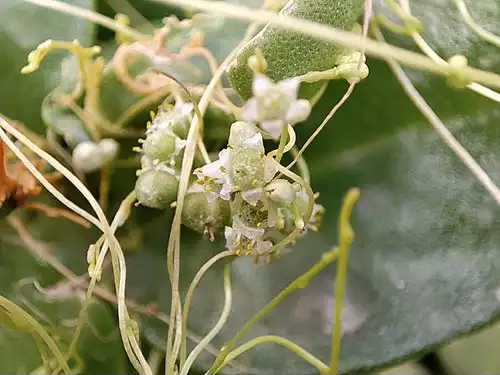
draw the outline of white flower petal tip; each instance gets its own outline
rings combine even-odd
[[[294,124],[305,120],[309,115],[311,111],[311,105],[307,100],[301,99],[297,99],[298,91],[300,84],[300,80],[297,76],[274,83],[268,78],[260,74],[254,76],[253,85],[253,96],[245,105],[241,116],[247,121],[260,123],[260,127],[275,139],[279,139],[284,126],[290,124]]]
[[[299,86],[300,86],[300,78],[296,77],[291,78],[287,79],[281,81],[276,84],[277,88],[278,88],[289,96],[293,98],[297,98]]]
[[[256,74],[253,80],[252,85],[252,91],[254,96],[261,96],[266,94],[268,90],[272,90],[275,85],[271,79],[266,76],[262,74]]]
[[[303,99],[299,99],[292,103],[288,111],[287,116],[288,123],[292,125],[301,122],[305,120],[309,117],[312,108],[311,103],[307,100]]]
[[[267,132],[272,138],[276,140],[280,139],[281,134],[285,125],[285,121],[280,119],[278,120],[266,120],[261,122],[261,126],[263,130]]]
[[[255,122],[259,120],[258,107],[257,99],[253,98],[248,100],[243,109],[241,115],[244,120],[250,122]]]

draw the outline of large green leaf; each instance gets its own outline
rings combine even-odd
[[[341,356],[341,371],[351,372],[388,366],[432,349],[441,343],[491,322],[500,310],[498,298],[498,258],[497,209],[493,201],[411,105],[384,64],[370,60],[370,77],[357,88],[353,96],[334,118],[306,154],[312,173],[314,190],[322,192],[320,202],[328,209],[321,232],[308,235],[277,263],[254,265],[251,259],[238,259],[233,266],[233,305],[231,317],[214,344],[220,347],[240,328],[249,317],[335,244],[337,213],[342,196],[351,185],[361,187],[361,199],[354,212],[353,225],[356,235],[349,266],[345,304],[344,332]],[[499,115],[493,104],[470,93],[449,88],[442,79],[421,73],[410,72],[415,83],[439,114],[490,173],[497,178],[500,134],[497,125]],[[253,328],[248,337],[264,334],[279,334],[294,340],[327,362],[330,349],[332,291],[334,267],[322,273],[305,288],[290,296]],[[157,304],[160,311],[169,312],[170,297],[165,255],[172,212],[161,215],[139,207],[134,212],[134,219],[142,230],[133,254],[128,255],[128,296],[144,304]],[[414,12],[427,26],[425,37],[444,54],[465,53],[471,62],[495,71],[499,66],[499,53],[478,40],[458,19],[454,8],[428,0],[414,4]],[[52,243],[58,258],[77,272],[85,271],[85,251],[97,235],[68,224],[55,228],[53,219],[38,218],[28,224],[35,236]],[[191,306],[189,328],[197,334],[206,334],[218,318],[222,307],[222,264],[217,264],[204,278]],[[44,285],[50,285],[60,277],[45,265],[40,269],[22,247],[2,246],[1,251],[0,291],[10,294],[18,279],[35,276]],[[282,348],[264,344],[237,359],[253,373],[314,373],[314,369]],[[181,288],[184,294],[194,274],[204,261],[225,247],[221,237],[212,245],[190,230],[183,230]],[[303,143],[324,115],[341,96],[346,85],[335,81],[330,87],[308,122],[297,126],[299,144]],[[167,326],[150,317],[141,321],[142,334],[154,345],[163,347]],[[129,174],[112,184],[112,201],[120,200],[132,188],[133,175]],[[221,59],[225,53],[220,51],[237,40],[236,34],[223,29],[218,35],[227,37],[211,46]],[[196,366],[206,368],[214,358],[204,352]],[[483,0],[472,5],[477,11],[495,3],[491,0]],[[9,69],[23,65],[25,56],[19,61],[8,62]],[[403,37],[390,40],[406,47],[410,45]]]
[[[233,266],[233,305],[231,317],[214,344],[221,346],[261,307],[337,242],[335,228],[340,200],[350,186],[361,187],[361,199],[355,209],[353,223],[356,235],[350,260],[345,303],[344,332],[341,355],[341,372],[355,372],[387,366],[424,353],[447,341],[492,322],[500,311],[498,296],[498,245],[500,238],[496,230],[498,209],[488,194],[412,106],[387,68],[380,61],[370,61],[370,77],[357,88],[354,95],[338,113],[306,154],[312,172],[314,189],[322,193],[320,201],[328,210],[321,230],[299,241],[291,253],[275,264],[254,265],[250,259],[238,259]],[[467,91],[452,90],[443,80],[420,72],[410,71],[411,78],[429,102],[460,140],[497,180],[500,138],[496,105]],[[248,337],[264,334],[280,334],[299,343],[327,362],[330,350],[332,289],[334,273],[332,269],[322,273],[306,288],[289,297],[252,329]],[[446,57],[459,53],[466,54],[471,64],[494,70],[500,68],[498,51],[482,42],[464,27],[452,5],[422,0],[413,6],[413,12],[426,26],[425,36],[431,45]],[[168,279],[164,270],[165,232],[153,239],[167,221],[148,227],[147,251],[131,256],[130,295],[146,303],[157,302],[162,310],[169,311]],[[198,334],[207,333],[220,315],[222,304],[221,266],[208,272],[197,292],[191,309],[189,325]],[[306,373],[314,369],[285,349],[263,344],[238,359],[255,372]],[[186,231],[182,248],[181,277],[184,292],[190,278],[202,262],[224,246],[221,240],[212,246],[195,239],[192,233]],[[332,83],[309,121],[296,127],[302,144],[323,116],[342,95],[346,84]],[[157,325],[145,331],[153,343],[162,346],[166,331]],[[477,11],[489,6],[496,10],[492,1],[485,0],[471,5]],[[409,47],[410,43],[401,37],[390,37],[392,42]],[[204,357],[197,364],[203,368],[209,363],[210,357]],[[476,17],[484,24],[492,19]]]
[[[50,90],[56,86],[59,78],[60,62],[60,55],[49,56],[42,64],[40,70],[28,76],[23,76],[20,72],[21,68],[27,63],[27,54],[46,39],[67,40],[79,39],[83,45],[89,45],[93,41],[94,26],[89,22],[66,15],[56,11],[43,8],[17,0],[3,0],[0,5],[0,43],[1,47],[0,58],[0,113],[24,122],[34,129],[42,129],[40,118],[40,109],[43,98]],[[67,3],[88,9],[93,9],[93,0],[66,0]]]

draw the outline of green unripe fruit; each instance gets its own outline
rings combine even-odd
[[[259,48],[266,60],[268,69],[265,73],[273,80],[277,81],[305,74],[311,71],[322,71],[334,68],[337,60],[343,51],[341,47],[333,43],[314,38],[294,31],[286,30],[274,25],[269,24],[248,43],[228,70],[231,85],[245,101],[252,96],[252,85],[253,73],[248,64],[248,59],[255,54],[255,49]],[[362,11],[364,0],[290,0],[279,14],[295,17],[328,25],[345,30],[350,28],[356,22]],[[322,83],[310,85],[305,96],[310,96]]]
[[[150,208],[163,209],[168,208],[172,202],[176,201],[179,184],[177,178],[168,172],[160,170],[151,169],[141,173],[136,182],[135,188],[135,192],[137,199],[140,204]]]
[[[170,159],[172,154],[176,151],[176,136],[165,130],[158,130],[147,135],[146,139],[143,144],[142,147],[144,154],[154,160],[157,159],[161,162],[166,161]]]
[[[205,192],[196,192],[185,195],[184,204],[182,215],[182,223],[187,227],[199,233],[210,233],[210,235],[222,232],[226,226],[230,224],[231,216],[231,211],[229,202],[218,198],[213,201],[208,201]]]
[[[252,189],[258,186],[264,181],[264,161],[262,155],[262,153],[255,149],[241,149],[235,149],[231,152],[231,156],[229,166],[229,175],[232,182],[242,190]]]

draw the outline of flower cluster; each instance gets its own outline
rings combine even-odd
[[[281,156],[290,148],[280,141],[281,149],[266,154],[263,135],[276,140],[282,138],[282,131],[293,131],[289,126],[305,120],[312,109],[309,101],[297,98],[300,79],[294,78],[275,83],[262,74],[256,74],[253,84],[254,95],[243,107],[240,118],[244,120],[233,122],[229,130],[226,147],[218,152],[218,159],[193,170],[197,180],[191,184],[184,199],[182,222],[185,226],[212,239],[216,233],[224,232],[226,248],[242,255],[252,256],[257,259],[262,256],[272,259],[284,247],[309,230],[318,230],[325,209],[314,202],[316,197],[302,179],[279,164]],[[148,125],[145,139],[140,141],[141,164],[135,190],[139,204],[160,209],[168,208],[177,196],[180,168],[193,108],[192,104],[178,103],[174,106],[163,106]]]
[[[310,221],[305,226],[302,218],[306,215],[310,202],[304,188],[298,183],[277,177],[276,161],[271,156],[266,156],[261,133],[255,125],[237,121],[231,126],[228,147],[219,153],[219,159],[193,171],[198,179],[197,183],[202,185],[209,201],[220,199],[231,202],[232,212],[232,225],[225,228],[226,247],[243,255],[260,256],[273,254],[273,247],[297,229],[304,233],[308,228],[313,230],[319,226],[323,210],[321,206],[315,204]]]
[[[192,103],[183,103],[177,102],[175,106],[165,103],[160,106],[157,114],[153,116],[147,127],[145,139],[138,140],[142,147],[135,147],[136,151],[141,153],[141,169],[137,171],[137,180],[135,190],[139,203],[148,207],[162,209],[167,207],[176,199],[183,150],[185,147],[187,134],[193,108]]]

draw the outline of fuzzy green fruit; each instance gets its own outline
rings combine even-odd
[[[150,169],[141,173],[136,182],[135,188],[135,192],[137,199],[140,204],[150,208],[163,209],[168,208],[172,202],[176,201],[179,184],[177,178],[168,172],[161,170]]]
[[[250,40],[228,69],[228,73],[231,85],[245,101],[252,96],[252,85],[253,73],[248,64],[248,59],[255,53],[255,49],[259,48],[266,60],[268,69],[266,73],[272,80],[277,81],[305,74],[311,71],[324,71],[335,67],[337,59],[343,53],[343,49],[334,43],[321,40],[293,31],[288,30],[269,24],[251,40]],[[351,28],[360,16],[364,0],[290,0],[281,11],[281,15],[291,16],[324,24],[343,30]],[[310,97],[322,83],[316,83],[309,86],[303,96]]]
[[[142,146],[144,154],[154,160],[157,159],[161,162],[169,160],[174,152],[176,151],[176,136],[173,134],[165,130],[158,130],[148,135]]]
[[[230,203],[219,198],[213,201],[208,201],[205,192],[195,192],[185,195],[184,204],[182,215],[182,223],[187,227],[199,233],[208,233],[211,235],[222,232],[224,230],[225,226],[230,224],[231,214]]]

